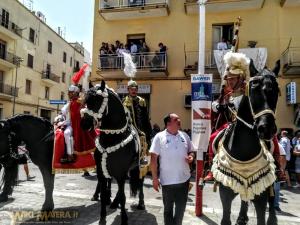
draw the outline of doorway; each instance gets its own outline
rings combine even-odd
[[[234,32],[234,23],[231,23],[227,24],[218,24],[212,25],[212,50],[216,50],[217,48],[218,43],[222,41],[222,38],[224,38],[227,42],[232,43]],[[230,47],[229,45],[228,47]]]
[[[46,119],[50,121],[51,121],[51,110],[41,109],[40,111],[40,115],[41,117]]]

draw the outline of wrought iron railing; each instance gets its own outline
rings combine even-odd
[[[7,21],[1,17],[3,16],[1,14],[0,16],[0,25],[11,31],[21,37],[22,37],[22,29],[14,23],[9,20]]]
[[[198,69],[198,65],[199,51],[186,51],[185,54],[185,69]],[[210,68],[215,68],[216,66],[216,64],[213,55],[212,51],[206,51],[205,54],[205,67]]]
[[[52,73],[51,72],[51,71],[44,70],[46,71],[42,71],[42,79],[48,79],[58,83],[60,82],[60,77]]]
[[[153,52],[149,53],[142,53],[132,54],[132,59],[134,63],[135,63],[138,70],[148,69],[153,71],[158,70],[160,71],[167,70],[167,53],[165,52],[162,53],[158,52]],[[119,55],[103,54],[104,55],[99,55],[99,64],[98,66],[100,70],[115,69],[124,69],[124,57]]]
[[[137,7],[155,5],[168,5],[169,1],[170,0],[101,0],[100,3],[100,9],[107,9],[120,8]]]
[[[300,47],[288,47],[282,54],[282,61],[284,69],[288,68],[290,66],[300,66]]]
[[[0,52],[0,59],[2,59],[6,61],[16,65],[17,64],[17,60],[20,58],[12,53],[5,51],[7,52]]]
[[[16,95],[14,96],[18,97],[18,94],[19,88],[16,88],[10,85],[3,83],[0,82],[0,94],[4,94],[12,96]]]

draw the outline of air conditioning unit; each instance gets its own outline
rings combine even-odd
[[[184,107],[187,108],[191,108],[191,102],[192,104],[191,98],[191,94],[187,94],[185,95],[184,96]]]

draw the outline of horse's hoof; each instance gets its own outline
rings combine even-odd
[[[136,208],[139,210],[145,210],[145,205],[143,204],[138,204]]]
[[[8,200],[8,196],[6,195],[0,195],[0,202],[7,202]]]
[[[100,222],[99,220],[99,225],[106,225],[106,217],[101,217]]]
[[[247,225],[247,224],[249,220],[249,218],[247,217],[239,216],[237,220],[235,225]]]

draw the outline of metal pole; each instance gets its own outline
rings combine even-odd
[[[200,0],[198,1],[199,7],[199,45],[198,66],[198,74],[204,75],[205,73],[205,5],[207,1],[208,0]],[[197,152],[202,154],[197,156],[196,185],[196,201],[195,212],[196,216],[202,216],[203,212],[202,213],[203,201],[203,187],[202,183],[203,183],[202,179],[203,171],[203,152],[199,151]]]

